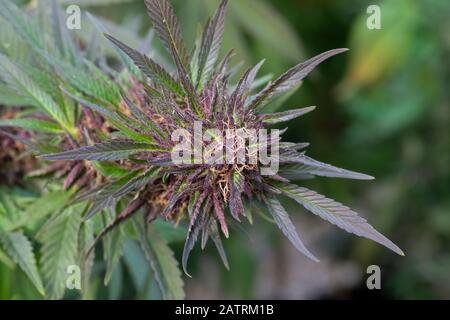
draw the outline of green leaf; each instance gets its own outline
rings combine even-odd
[[[92,161],[94,168],[99,171],[101,175],[111,178],[120,178],[128,174],[129,173],[126,169],[119,165],[114,162],[100,161]]]
[[[68,266],[77,264],[77,257],[78,235],[81,222],[81,210],[86,206],[83,204],[79,204],[66,209],[64,212],[48,223],[41,229],[38,235],[38,240],[42,243],[41,252],[41,257],[40,261],[47,297],[51,299],[61,299],[64,294],[68,275],[67,270]]]
[[[77,258],[81,271],[81,295],[82,299],[94,299],[95,295],[93,294],[91,289],[93,286],[91,279],[93,269],[95,260],[95,251],[88,252],[90,246],[94,240],[94,234],[93,225],[92,221],[85,221],[81,223],[78,239],[78,254]]]
[[[170,299],[181,300],[185,298],[185,294],[183,288],[183,282],[181,276],[181,272],[178,267],[178,263],[174,257],[174,254],[164,239],[159,233],[157,229],[150,225],[148,227],[147,233],[139,222],[135,222],[135,227],[139,233],[141,246],[147,260],[148,261],[156,279],[164,299]]]
[[[220,5],[214,17],[207,24],[204,30],[198,58],[198,64],[197,87],[202,88],[209,79],[219,55],[224,31],[224,22],[227,0],[223,0]]]
[[[187,50],[182,39],[180,27],[169,0],[146,0],[145,3],[147,7],[147,11],[158,35],[166,48],[171,54],[174,60],[177,64],[181,64],[186,69],[188,69],[190,60]]]
[[[275,124],[288,121],[294,119],[312,111],[316,108],[315,106],[311,106],[311,107],[302,108],[298,109],[294,109],[283,112],[269,114],[263,115],[263,122],[267,124]]]
[[[151,167],[145,171],[142,175],[139,175],[131,179],[125,184],[116,191],[112,196],[112,197],[116,198],[120,198],[127,194],[131,192],[139,189],[144,186],[152,180],[154,180],[158,175],[160,171],[160,168],[156,167]]]
[[[3,231],[5,230],[0,229],[0,242],[5,250],[8,254],[20,267],[27,275],[33,283],[40,294],[45,295],[45,290],[43,284],[37,269],[36,262],[32,246],[30,242],[26,236],[21,232],[14,232],[10,233]]]
[[[110,35],[106,34],[104,35],[116,46],[131,58],[138,68],[150,79],[154,81],[159,84],[171,89],[171,91],[179,96],[183,96],[184,92],[180,86],[164,68],[147,56],[129,47],[120,41]]]
[[[145,3],[146,4],[148,13],[154,25],[155,29],[166,48],[169,50],[173,58],[178,71],[178,76],[185,92],[190,102],[190,106],[198,115],[202,117],[203,113],[201,109],[197,93],[191,79],[190,63],[190,59],[182,40],[180,28],[172,7],[168,0],[146,0]]]
[[[125,159],[131,155],[140,152],[163,151],[163,150],[155,148],[155,146],[143,143],[138,143],[116,140],[118,141],[110,141],[96,144],[55,154],[43,155],[42,158],[48,160],[88,160],[109,161]]]
[[[59,191],[55,191],[42,196],[24,210],[20,215],[19,219],[8,225],[7,229],[12,230],[27,226],[31,226],[38,221],[52,214],[56,213],[63,208],[71,196],[70,192]]]
[[[126,238],[121,226],[117,226],[119,227],[114,228],[110,233],[105,235],[103,239],[104,257],[106,264],[106,269],[104,281],[105,286],[109,284],[111,280],[113,273],[123,254],[124,244]]]
[[[370,239],[390,249],[398,254],[403,256],[404,254],[401,249],[377,231],[363,218],[349,208],[340,203],[305,188],[290,184],[284,184],[277,187],[284,194],[299,203],[309,211],[313,213],[346,231],[353,234]]]
[[[38,29],[36,24],[33,19],[19,8],[11,1],[0,1],[0,16],[6,20],[22,38],[30,44],[31,48],[44,49],[44,41],[41,34]]]
[[[66,94],[84,106],[100,114],[106,118],[109,122],[119,130],[126,136],[135,141],[141,142],[152,143],[153,139],[149,136],[136,131],[132,125],[135,121],[132,119],[127,117],[118,111],[112,111],[109,109],[88,101],[79,96],[73,94],[65,89],[63,90]]]
[[[12,83],[10,84],[17,86],[19,91],[25,93],[44,111],[48,113],[56,121],[60,123],[62,127],[74,135],[76,129],[70,124],[65,114],[52,98],[52,97],[42,90],[24,71],[12,62],[4,55],[0,54],[0,67],[7,73],[8,79],[6,79]]]
[[[315,262],[319,262],[319,260],[306,248],[296,232],[295,227],[290,219],[288,214],[283,207],[279,201],[279,200],[274,197],[270,197],[267,202],[268,208],[278,226],[286,236],[296,248],[296,249]]]
[[[0,127],[16,127],[24,129],[31,130],[39,132],[48,133],[59,134],[64,133],[64,130],[54,123],[48,121],[36,119],[26,118],[28,119],[22,118],[24,119],[10,119],[0,120]]]

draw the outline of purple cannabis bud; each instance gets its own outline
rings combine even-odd
[[[290,197],[309,211],[351,233],[371,239],[402,255],[401,250],[348,207],[305,188],[295,185],[290,181],[315,176],[370,180],[370,176],[342,169],[314,160],[305,154],[306,143],[282,142],[283,130],[266,130],[269,126],[291,120],[312,111],[314,107],[296,109],[275,113],[266,113],[268,104],[275,98],[296,88],[311,71],[323,61],[348,49],[336,49],[325,52],[295,66],[256,93],[254,84],[262,62],[248,69],[236,84],[230,84],[231,72],[229,66],[232,51],[219,60],[227,1],[222,1],[215,15],[208,21],[192,57],[182,39],[179,25],[168,0],[145,0],[147,9],[156,31],[172,58],[176,69],[175,73],[167,72],[158,62],[123,43],[110,35],[105,35],[118,49],[132,60],[142,73],[133,90],[123,95],[120,107],[113,111],[107,107],[78,96],[71,96],[94,113],[99,114],[114,130],[86,146],[76,146],[66,151],[42,156],[48,160],[64,160],[105,162],[124,167],[130,173],[119,180],[107,183],[81,198],[92,197],[94,202],[87,214],[87,218],[120,201],[128,202],[128,206],[96,239],[101,237],[119,223],[138,212],[144,213],[148,223],[158,217],[176,222],[187,219],[188,231],[182,261],[186,274],[188,256],[201,234],[203,246],[209,238],[213,240],[225,264],[228,264],[221,241],[220,230],[228,239],[230,223],[240,222],[244,218],[251,220],[251,212],[256,207],[268,211],[278,226],[298,250],[314,261],[319,261],[303,244],[289,216],[278,199],[280,195]],[[81,165],[75,164],[65,181],[69,185],[80,175]]]

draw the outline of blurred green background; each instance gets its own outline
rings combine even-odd
[[[276,228],[265,221],[256,221],[253,226],[245,226],[248,235],[235,231],[225,243],[232,271],[226,271],[214,249],[207,245],[206,253],[196,248],[189,265],[193,278],[186,278],[187,297],[191,299],[214,298],[312,299],[319,298],[378,298],[383,299],[450,298],[450,86],[450,2],[442,0],[350,1],[315,0],[229,0],[224,49],[235,48],[237,53],[234,63],[254,64],[266,57],[263,73],[276,76],[300,61],[332,48],[347,47],[350,51],[322,64],[304,83],[297,92],[281,105],[281,109],[318,105],[317,111],[290,123],[286,140],[311,143],[309,154],[322,161],[375,176],[377,180],[369,182],[319,178],[304,182],[305,186],[353,207],[380,231],[401,247],[407,256],[401,257],[367,240],[349,235],[290,203],[286,204],[300,234],[310,248],[321,260],[319,265],[298,254]],[[144,37],[150,26],[142,0],[62,0],[66,4],[80,3],[84,9],[122,25],[132,34]],[[218,5],[218,0],[173,0],[187,41],[191,48],[198,29]],[[381,267],[382,291],[366,289],[367,267],[374,264]],[[381,7],[381,30],[369,30],[366,25],[368,7],[371,3]],[[146,298],[147,294],[125,287],[113,288],[103,298]],[[123,264],[132,265],[137,275],[145,275],[146,264],[133,260],[133,247],[130,243]],[[173,246],[180,258],[183,242],[179,235],[175,232]],[[123,283],[143,283],[130,272]],[[142,291],[151,291],[151,286],[144,285]]]

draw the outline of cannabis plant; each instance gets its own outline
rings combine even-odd
[[[319,261],[303,244],[281,202],[280,197],[291,198],[309,211],[351,233],[371,239],[403,255],[401,250],[348,207],[292,182],[317,176],[369,180],[373,177],[320,162],[306,155],[307,143],[283,142],[278,132],[252,141],[256,133],[306,114],[315,108],[309,107],[273,113],[268,112],[274,100],[297,89],[305,77],[321,62],[348,49],[330,50],[295,66],[258,91],[261,81],[257,76],[263,61],[245,71],[235,84],[236,69],[231,66],[232,50],[221,57],[221,46],[227,1],[222,1],[214,16],[208,21],[192,52],[186,46],[169,0],[145,0],[147,10],[156,32],[173,61],[174,70],[169,70],[158,61],[112,36],[98,20],[91,16],[91,22],[111,43],[124,67],[120,72],[110,66],[105,56],[95,54],[95,41],[75,40],[61,24],[56,3],[52,8],[53,23],[45,26],[53,37],[42,37],[36,30],[36,19],[31,19],[13,4],[1,2],[0,9],[6,26],[20,36],[20,44],[34,52],[33,60],[17,60],[6,48],[0,55],[3,83],[12,97],[25,97],[18,105],[27,106],[28,113],[18,115],[1,126],[9,127],[8,137],[18,139],[37,155],[37,169],[27,173],[28,178],[36,179],[45,192],[34,208],[51,199],[52,207],[36,216],[28,214],[39,227],[32,235],[42,245],[38,271],[31,245],[24,232],[28,222],[24,216],[0,220],[0,242],[9,255],[28,275],[40,292],[46,292],[48,297],[61,298],[64,293],[64,268],[75,263],[82,267],[83,288],[88,287],[97,244],[101,241],[105,264],[105,284],[108,284],[121,257],[126,238],[139,241],[164,298],[183,298],[182,283],[177,266],[160,226],[162,221],[172,222],[177,228],[188,228],[182,258],[182,267],[187,275],[188,256],[199,238],[203,249],[209,239],[213,241],[226,267],[228,263],[221,236],[230,237],[230,226],[237,226],[245,218],[252,224],[255,213],[275,223],[299,251],[314,261]],[[198,126],[210,135],[198,144]],[[229,139],[228,132],[242,132],[245,136],[234,135]],[[268,146],[273,159],[263,149]],[[276,160],[275,168],[266,166]],[[22,129],[28,136],[19,135]]]
[[[215,15],[207,23],[195,50],[191,55],[182,40],[180,29],[172,8],[167,0],[145,0],[147,10],[158,36],[170,54],[176,67],[176,72],[172,74],[163,68],[154,60],[106,33],[108,39],[133,60],[135,64],[147,77],[142,83],[143,99],[139,101],[123,96],[127,110],[113,112],[105,106],[94,104],[79,97],[75,97],[79,102],[113,122],[130,129],[133,133],[105,139],[100,143],[42,156],[47,160],[98,161],[127,162],[134,176],[121,183],[98,189],[93,196],[96,212],[127,195],[132,199],[119,216],[99,235],[98,239],[113,227],[138,212],[143,212],[148,223],[159,217],[176,222],[187,218],[189,227],[182,260],[185,273],[189,254],[201,233],[203,246],[209,238],[213,240],[227,265],[220,238],[219,229],[227,239],[229,235],[228,224],[232,221],[239,222],[244,216],[251,220],[251,208],[253,204],[261,204],[267,208],[277,225],[298,250],[313,260],[319,260],[304,247],[279,199],[281,195],[291,198],[313,213],[347,231],[373,240],[403,255],[401,250],[378,232],[348,207],[291,182],[311,176],[322,176],[357,179],[373,179],[369,176],[337,168],[310,158],[304,153],[305,144],[281,142],[279,148],[281,170],[279,174],[262,175],[262,163],[206,164],[195,160],[190,164],[180,164],[173,161],[173,151],[177,146],[170,134],[181,127],[190,133],[186,138],[189,144],[194,134],[195,121],[200,121],[204,128],[217,129],[224,138],[226,130],[241,129],[248,131],[291,120],[315,109],[311,107],[270,114],[264,113],[266,105],[275,97],[294,88],[323,60],[347,50],[339,49],[328,51],[295,66],[256,94],[251,94],[252,85],[262,62],[246,71],[235,86],[230,85],[228,66],[231,52],[219,61],[219,51],[224,28],[226,1],[222,1]],[[216,135],[212,140],[220,139]]]
[[[94,254],[86,255],[94,234],[100,231],[117,209],[110,209],[100,220],[83,222],[82,216],[90,206],[89,200],[75,199],[74,194],[89,191],[108,180],[128,175],[126,162],[120,167],[113,163],[98,162],[92,163],[80,161],[76,163],[36,161],[36,154],[55,152],[89,143],[101,141],[102,135],[117,134],[103,116],[92,112],[69,97],[74,94],[85,94],[97,102],[108,103],[119,110],[121,106],[120,90],[131,96],[139,95],[140,84],[135,79],[136,68],[124,57],[110,54],[111,48],[96,40],[98,33],[110,28],[118,31],[118,27],[92,16],[82,24],[91,30],[91,36],[69,32],[61,18],[63,14],[56,2],[39,1],[37,6],[27,12],[10,2],[0,2],[0,105],[0,136],[2,148],[0,155],[0,183],[13,182],[22,186],[0,186],[0,261],[10,268],[20,267],[27,275],[39,293],[49,298],[62,298],[65,290],[66,269],[70,265],[81,266],[83,277],[82,296],[88,298],[90,290],[89,280],[94,261]],[[104,238],[104,254],[106,270],[105,283],[109,282],[122,252],[124,242],[121,231],[112,238]],[[152,266],[158,266],[160,253],[164,253],[163,261],[176,267],[176,263],[156,225],[152,233],[153,243],[158,253],[152,262]],[[113,70],[106,62],[112,58],[121,64],[120,71]],[[118,124],[120,131],[132,132],[127,126],[123,128]],[[183,296],[180,290],[173,290],[178,298]],[[2,285],[7,286],[7,279],[2,279]],[[35,253],[36,244],[40,254]]]

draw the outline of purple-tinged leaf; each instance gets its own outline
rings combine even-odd
[[[217,221],[213,218],[211,218],[209,222],[208,229],[209,235],[213,241],[221,258],[224,265],[227,270],[231,270],[230,269],[227,256],[224,249],[220,235],[218,229]]]
[[[130,180],[124,185],[117,190],[117,191],[112,194],[112,197],[117,199],[122,197],[135,190],[137,190],[144,186],[157,177],[160,171],[160,168],[152,168],[151,166],[151,168],[147,170],[141,175],[139,175],[134,178]]]
[[[54,154],[49,154],[41,156],[44,160],[87,160],[110,161],[125,159],[134,154],[141,152],[161,151],[161,150],[152,145],[143,143],[138,143],[123,141],[109,141],[95,144],[91,146],[83,147]]]
[[[72,168],[64,182],[63,189],[65,191],[69,189],[73,184],[79,176],[84,166],[82,162],[79,162]]]
[[[318,65],[325,60],[333,56],[348,50],[348,49],[343,48],[341,49],[336,49],[325,52],[295,66],[289,70],[272,83],[271,83],[256,96],[249,106],[250,111],[251,110],[261,111],[265,105],[267,101],[282,93],[294,88]]]
[[[165,69],[153,60],[147,56],[128,46],[123,43],[109,34],[105,34],[105,37],[109,39],[112,43],[130,57],[138,68],[150,79],[156,82],[157,84],[162,85],[170,89],[171,91],[179,96],[183,96],[184,94],[182,89],[180,86]]]
[[[218,58],[224,30],[224,20],[227,3],[227,0],[223,0],[220,5],[214,17],[207,24],[204,30],[199,55],[198,74],[197,78],[199,87],[202,88],[209,79]]]
[[[296,163],[288,167],[291,174],[290,177],[295,176],[295,172],[302,176],[307,175],[330,177],[350,179],[363,180],[373,180],[374,177],[364,174],[348,170],[339,168],[316,160],[305,155],[300,153],[293,153],[292,155],[282,156],[284,162]]]
[[[342,229],[353,234],[370,239],[390,249],[398,254],[403,256],[404,254],[401,249],[367,223],[367,221],[349,208],[335,201],[308,189],[290,184],[284,184],[277,187],[280,191],[300,204],[308,210]]]
[[[313,106],[312,106],[310,107],[290,110],[283,112],[269,114],[263,115],[263,123],[268,124],[275,124],[288,121],[294,119],[312,111],[317,107]]]
[[[183,42],[179,25],[173,9],[168,0],[146,0],[145,3],[147,7],[147,11],[156,31],[165,47],[169,51],[176,62],[178,61],[185,69],[189,68],[190,59],[186,48]]]
[[[116,219],[106,226],[97,236],[92,243],[87,251],[86,256],[90,255],[96,244],[107,234],[118,225],[123,222],[129,218],[141,208],[145,205],[146,201],[140,198],[137,198],[128,205],[116,218]]]
[[[265,60],[262,60],[255,66],[247,70],[241,78],[235,90],[231,96],[230,102],[234,109],[243,107],[245,100],[259,70],[263,64]]]
[[[229,233],[227,225],[223,208],[218,198],[216,193],[214,191],[213,196],[213,201],[215,213],[221,227],[221,229],[227,239],[229,237]]]
[[[240,221],[240,220],[239,216],[244,213],[244,207],[243,202],[241,197],[242,177],[240,174],[236,173],[232,174],[234,175],[230,175],[230,194],[229,203],[230,211],[234,219],[238,221]]]
[[[182,258],[182,264],[183,270],[187,276],[191,277],[191,276],[187,271],[187,264],[190,253],[192,250],[198,238],[199,233],[203,226],[205,221],[204,222],[204,217],[202,214],[198,214],[188,232],[183,251]]]
[[[319,262],[319,260],[305,247],[303,243],[300,239],[297,232],[296,233],[295,227],[290,219],[288,214],[283,207],[277,198],[273,197],[270,197],[267,202],[268,208],[274,219],[274,220],[280,229],[296,248],[296,249],[315,262]]]

